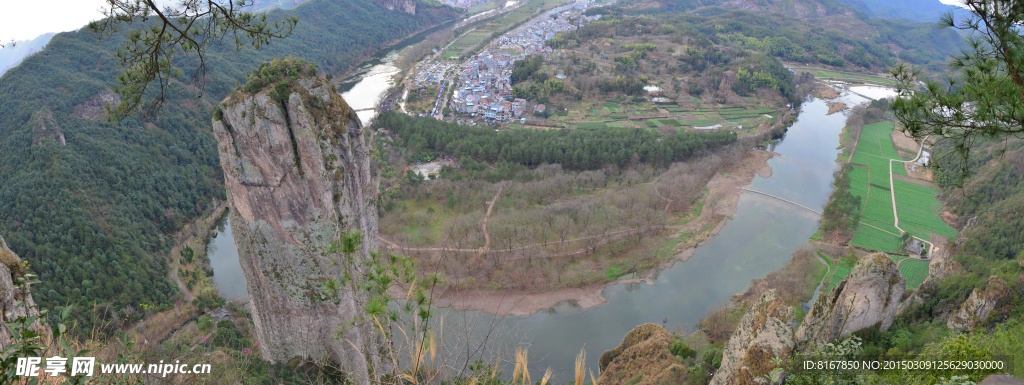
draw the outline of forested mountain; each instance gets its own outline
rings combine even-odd
[[[201,100],[190,86],[174,82],[164,110],[153,120],[146,123],[130,117],[115,125],[104,122],[103,104],[117,99],[110,93],[120,69],[113,55],[124,34],[97,42],[97,36],[83,30],[55,35],[47,47],[0,77],[0,183],[0,229],[14,251],[28,261],[42,282],[36,287],[37,299],[46,309],[71,304],[88,315],[94,303],[107,303],[133,321],[144,314],[124,309],[167,306],[178,290],[165,277],[168,261],[151,256],[172,246],[169,235],[203,212],[216,199],[225,199],[215,141],[210,130],[211,106],[222,98],[258,64],[274,57],[299,56],[317,64],[328,73],[345,71],[389,43],[455,17],[460,13],[451,7],[419,5],[416,15],[384,9],[369,0],[313,0],[288,11],[271,11],[271,19],[294,15],[301,19],[292,36],[274,43],[259,51],[248,49],[239,52],[223,47],[208,51],[206,89]],[[176,65],[186,70],[196,65],[194,58],[178,58]],[[85,332],[92,326],[89,317],[78,317]]]
[[[900,59],[939,72],[946,71],[946,58],[951,54],[958,53],[963,44],[962,38],[952,29],[939,29],[936,23],[876,18],[849,5],[832,0],[804,0],[796,2],[769,1],[753,3],[742,0],[715,1],[710,4],[685,1],[663,0],[638,6],[627,1],[608,9],[592,10],[591,13],[609,13],[611,17],[639,16],[668,19],[678,23],[691,24],[717,44],[754,44],[753,50],[768,50],[772,55],[784,60],[804,64],[819,64],[880,72]],[[590,29],[598,29],[600,23],[595,23]],[[684,16],[676,12],[690,10]],[[585,28],[580,35],[587,33]]]
[[[25,57],[42,50],[45,46],[56,33],[47,33],[30,40],[22,41],[18,41],[11,45],[6,46],[0,50],[0,77],[8,70],[12,68],[22,61]]]
[[[967,12],[961,8],[953,5],[944,4],[937,0],[841,0],[846,4],[851,6],[874,17],[896,19],[907,19],[912,21],[927,22],[937,22],[946,12]]]

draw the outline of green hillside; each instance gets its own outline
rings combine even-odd
[[[262,51],[216,48],[208,52],[208,78],[204,97],[198,101],[186,85],[174,83],[164,110],[151,123],[129,118],[117,125],[75,117],[74,109],[104,89],[112,87],[120,69],[112,56],[122,37],[117,35],[97,43],[97,36],[84,31],[57,34],[46,48],[0,77],[0,180],[0,229],[15,252],[29,262],[42,283],[35,287],[37,301],[48,309],[73,303],[78,311],[91,308],[93,302],[108,302],[118,309],[168,306],[178,290],[165,278],[168,261],[150,256],[171,248],[170,234],[203,212],[214,199],[224,199],[220,166],[210,126],[210,105],[222,99],[251,68],[273,57],[301,56],[329,72],[343,72],[389,43],[459,16],[459,12],[449,7],[430,7],[420,4],[416,16],[379,7],[369,0],[317,0],[304,3],[292,10],[270,12],[271,19],[293,14],[301,20],[290,38],[276,41]],[[66,138],[66,147],[49,139],[34,144],[32,117],[43,110],[50,111]],[[195,63],[193,58],[178,58],[176,64],[188,73]],[[88,331],[92,324],[88,317],[76,317],[84,322],[80,329]],[[145,315],[138,311],[128,320]]]

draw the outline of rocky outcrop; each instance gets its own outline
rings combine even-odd
[[[415,15],[416,13],[417,1],[413,0],[377,0],[378,5],[385,8],[389,10],[397,10],[405,12],[411,14]]]
[[[898,270],[895,262],[884,253],[876,253],[865,257],[859,261],[850,274],[827,295],[819,296],[796,332],[797,343],[802,349],[813,348],[816,344],[829,342],[861,329],[877,326],[882,330],[887,330],[891,325],[896,315],[901,297],[905,291],[905,280]]]
[[[786,358],[794,352],[795,348],[793,320],[794,312],[792,308],[784,304],[773,288],[763,293],[760,298],[745,314],[724,349],[721,366],[711,381],[712,385],[756,384],[778,366],[771,362],[775,357]]]
[[[315,76],[315,67],[300,60],[288,59],[261,66],[257,73],[266,78],[251,79],[245,88],[251,92],[237,92],[223,102],[212,123],[224,172],[234,237],[247,284],[261,354],[267,361],[286,362],[297,356],[319,362],[334,360],[354,384],[368,384],[390,367],[380,355],[388,346],[364,312],[367,294],[360,286],[366,282],[371,252],[377,247],[377,216],[372,202],[376,188],[363,128],[355,113],[328,82]],[[363,240],[353,253],[340,254],[336,241],[357,231]]]
[[[603,353],[599,360],[600,376],[597,380],[597,385],[608,385],[628,383],[639,385],[678,384],[685,379],[686,371],[677,358],[673,356],[669,348],[672,338],[671,334],[661,326],[649,323],[636,327],[626,335],[622,343],[617,348]]]
[[[108,89],[104,88],[95,95],[86,101],[73,107],[72,114],[77,117],[90,120],[101,120],[107,118],[107,106],[117,106],[121,101],[120,97]]]
[[[945,250],[933,253],[933,257],[929,264],[929,271],[928,275],[919,287],[912,292],[912,295],[901,303],[897,315],[912,307],[923,303],[929,299],[935,294],[936,282],[941,280],[950,274],[958,271],[962,269],[961,265],[950,257],[949,252]]]
[[[1004,280],[996,276],[991,276],[984,290],[974,289],[968,299],[961,305],[960,309],[947,320],[947,327],[951,329],[959,329],[972,330],[980,324],[989,314],[993,310],[1001,304],[1008,294],[1007,285]]]
[[[39,314],[31,295],[16,285],[19,278],[23,278],[26,272],[26,267],[17,255],[9,248],[4,239],[0,236],[0,321],[7,323],[24,316],[38,316]],[[0,326],[0,350],[11,344],[11,333],[6,327]],[[32,327],[40,331],[41,336],[46,336],[50,334],[48,328],[44,326],[37,320]]]
[[[63,133],[52,113],[48,108],[45,107],[31,117],[29,125],[32,129],[33,144],[37,146],[42,145],[43,141],[47,140],[51,140],[56,142],[63,146],[67,144]]]

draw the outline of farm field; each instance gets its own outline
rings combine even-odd
[[[856,264],[855,260],[844,258],[834,266],[834,271],[831,276],[829,282],[827,289],[822,292],[827,293],[850,274],[853,268]]]
[[[481,5],[479,5],[468,10],[468,14],[473,14],[481,12],[495,8],[497,6],[496,2],[492,1]]]
[[[899,266],[899,270],[906,281],[906,286],[907,290],[913,290],[918,288],[923,282],[928,275],[929,261],[925,261],[912,259],[905,259]]]
[[[476,47],[487,39],[492,35],[492,31],[479,30],[475,30],[460,37],[449,46],[443,56],[446,57],[456,57],[464,55],[469,50]]]
[[[889,252],[898,252],[902,247],[899,237],[900,231],[895,226],[898,213],[900,228],[923,240],[930,240],[932,233],[954,238],[957,232],[938,216],[943,205],[935,197],[939,194],[938,190],[890,178],[890,170],[896,174],[907,175],[901,162],[890,166],[890,160],[901,160],[894,146],[890,135],[895,127],[893,122],[880,122],[865,125],[862,129],[852,161],[854,165],[850,172],[851,193],[862,198],[861,223],[872,225],[859,227],[850,244],[868,249]],[[893,194],[896,199],[895,214],[893,208]]]
[[[899,236],[865,225],[861,225],[854,237],[850,242],[851,245],[861,247],[868,249],[892,253],[899,251],[902,246]]]
[[[727,129],[754,128],[778,114],[777,110],[769,108],[752,108],[730,107],[711,109],[690,110],[676,105],[655,104],[648,101],[632,101],[624,97],[617,98],[592,104],[584,104],[570,110],[569,116],[563,119],[568,123],[576,123],[581,128],[599,128],[599,125],[588,124],[602,120],[608,127],[627,126],[645,126],[651,128],[666,126],[688,129],[692,127],[705,127],[720,124]],[[549,117],[548,120],[563,120],[557,117]],[[633,119],[646,119],[632,122]]]
[[[811,70],[810,72],[814,73],[817,77],[834,78],[853,79],[865,81],[870,81],[888,84],[896,84],[895,80],[886,78],[866,75],[849,74],[824,70]]]
[[[939,194],[938,190],[902,181],[896,180],[894,184],[897,201],[897,212],[900,218],[900,227],[916,235],[921,234],[934,233],[951,238],[955,238],[958,232],[941,219],[937,212],[941,209],[941,202],[934,197]]]

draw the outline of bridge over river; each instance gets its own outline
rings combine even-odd
[[[759,194],[781,201],[794,205],[809,211],[821,217],[822,213],[812,209],[808,207],[792,201],[766,193],[741,187],[741,190]]]

